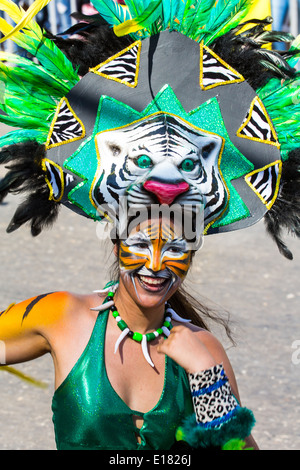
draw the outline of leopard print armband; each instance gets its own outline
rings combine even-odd
[[[195,374],[188,374],[190,386],[196,419],[198,424],[206,428],[214,428],[221,425],[230,419],[239,407],[238,402],[232,394],[229,382],[222,365],[217,365],[209,369]]]

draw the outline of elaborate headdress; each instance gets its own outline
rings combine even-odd
[[[117,210],[122,196],[130,205],[173,204],[202,206],[204,210],[205,234],[239,229],[253,224],[265,217],[268,228],[282,253],[289,258],[293,257],[280,238],[283,227],[299,237],[299,197],[300,129],[299,73],[295,69],[300,53],[298,46],[300,39],[294,40],[289,50],[281,54],[264,47],[268,43],[293,40],[289,34],[269,31],[270,19],[243,22],[254,0],[126,0],[122,5],[112,0],[94,0],[93,4],[100,14],[85,18],[70,31],[76,38],[65,40],[45,34],[31,17],[50,0],[37,0],[25,14],[10,0],[1,0],[0,5],[18,26],[14,28],[0,18],[0,30],[33,56],[34,60],[2,52],[0,73],[2,92],[0,121],[18,128],[0,139],[0,163],[10,164],[10,169],[0,184],[1,199],[9,192],[28,192],[28,197],[18,208],[8,228],[9,232],[30,221],[33,235],[37,235],[44,225],[52,222],[61,203],[81,214],[99,221]]]

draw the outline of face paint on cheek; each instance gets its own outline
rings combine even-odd
[[[173,276],[180,279],[181,282],[186,276],[191,265],[192,257],[192,252],[188,248],[187,243],[183,240],[179,240],[174,242],[169,243],[166,247],[165,253],[163,258],[163,262],[167,269],[171,271]]]
[[[178,277],[181,281],[184,279],[188,272],[190,264],[190,262],[186,264],[184,263],[180,263],[180,264],[172,262],[168,263],[165,264],[168,268],[177,279]]]
[[[137,298],[141,301],[137,288],[135,278],[135,273],[139,271],[145,264],[147,260],[142,254],[132,246],[125,241],[120,243],[119,258],[119,264],[121,276],[124,280],[125,285],[133,285]]]
[[[121,242],[120,246],[119,255],[119,263],[121,271],[129,273],[134,272],[140,269],[146,262],[147,258],[133,249],[125,242]]]

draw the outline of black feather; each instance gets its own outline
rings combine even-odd
[[[280,52],[261,48],[261,46],[267,42],[289,42],[294,38],[288,33],[272,31],[265,32],[265,26],[271,22],[267,19],[265,20],[253,20],[247,23],[255,23],[255,26],[245,32],[238,34],[237,33],[242,25],[230,31],[216,40],[211,46],[214,51],[218,55],[226,62],[243,75],[250,85],[256,90],[266,84],[271,78],[276,77],[287,79],[293,77],[296,72],[285,60],[299,52],[295,50],[292,55],[289,51],[280,53]]]
[[[26,222],[30,222],[31,226],[31,232],[33,236],[38,235],[44,227],[52,225],[58,214],[59,204],[49,199],[50,191],[45,179],[45,174],[41,165],[42,160],[45,156],[45,146],[40,144],[35,141],[28,141],[28,142],[11,145],[0,150],[0,162],[5,163],[11,162],[7,167],[8,170],[5,176],[0,181],[0,201],[1,203],[8,193],[21,194],[25,194],[25,199],[18,207],[7,229],[9,233],[17,229]]]
[[[97,21],[89,23],[82,23],[77,26],[78,30],[76,32],[80,37],[66,39],[56,36],[51,35],[51,33],[47,33],[47,36],[51,38],[64,53],[72,63],[75,70],[82,76],[86,74],[89,70],[89,68],[94,67],[120,51],[130,45],[134,41],[129,36],[117,37],[114,33],[112,28],[106,24],[102,24]]]
[[[292,260],[293,256],[291,252],[283,241],[282,236],[283,230],[287,231],[288,233],[300,238],[300,147],[290,152],[288,160],[283,163],[283,167],[279,194],[275,202],[272,207],[265,216],[265,220],[267,231],[276,243],[281,254],[282,254],[288,259]]]

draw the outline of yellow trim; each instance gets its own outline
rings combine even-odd
[[[222,158],[225,145],[225,138],[221,137],[223,141],[222,148],[221,148],[218,160],[218,164],[219,172],[225,187],[227,195],[227,201],[225,206],[222,212],[217,216],[210,222],[206,226],[203,231],[203,235],[206,235],[209,229],[216,221],[222,217],[227,210],[228,209],[231,196],[229,189],[225,180],[222,173],[220,165],[221,165],[221,160]]]
[[[210,49],[201,42],[200,45],[200,76],[199,80],[200,86],[202,90],[207,90],[218,87],[219,86],[231,84],[236,83],[240,83],[245,81],[244,77],[238,72],[234,69],[216,54]],[[207,86],[204,86],[203,81],[203,61],[204,49],[211,55],[221,64],[228,70],[235,74],[238,78],[236,79],[224,81],[219,82],[215,84]]]
[[[257,95],[252,102],[249,111],[249,116],[239,129],[238,128],[237,135],[238,137],[258,142],[267,144],[272,145],[280,149],[280,145],[278,140],[277,135],[271,120],[261,100]],[[245,135],[241,134],[242,130],[247,126],[251,119],[254,107],[256,103],[257,102],[258,102],[266,118],[271,130],[272,134],[276,141],[277,142],[273,142],[269,140],[263,140],[258,138]]]
[[[278,195],[281,177],[282,171],[282,160],[278,160],[257,170],[255,170],[245,176],[245,180],[246,182],[249,186],[255,193],[267,208],[269,210],[270,210],[274,203]],[[275,165],[279,165],[278,175],[274,195],[271,201],[267,204],[263,197],[262,196],[255,188],[250,182],[248,179],[253,175],[261,172]]]
[[[94,73],[107,79],[112,80],[125,85],[129,87],[134,88],[137,86],[138,82],[139,69],[140,63],[141,44],[142,45],[140,39],[129,46],[100,64],[97,66],[89,69],[89,71]],[[105,65],[111,62],[136,46],[137,44],[138,48],[136,62],[136,69],[134,82],[132,83],[127,82],[116,77],[114,77],[98,71],[101,68]]]
[[[85,130],[85,128],[82,122],[75,113],[71,106],[70,105],[68,99],[64,96],[60,101],[58,105],[53,119],[51,124],[46,143],[46,150],[75,141],[82,139],[86,135]],[[54,144],[49,145],[50,140],[53,132],[54,126],[57,120],[57,118],[61,109],[63,102],[65,102],[72,115],[81,126],[82,130],[82,132],[81,136],[79,136]]]
[[[59,197],[55,198],[53,194],[53,188],[50,181],[49,180],[45,174],[45,179],[50,191],[49,200],[52,200],[56,202],[60,202],[64,193],[64,188],[65,190],[63,171],[61,167],[57,164],[49,159],[45,158],[44,157],[41,164],[42,168],[45,173],[47,172],[46,161],[50,163],[52,165],[59,169],[60,176],[61,182],[61,192]]]
[[[94,140],[96,150],[97,160],[97,169],[94,176],[89,192],[89,198],[90,202],[97,212],[110,222],[112,222],[112,219],[100,209],[100,205],[96,205],[93,198],[92,194],[95,188],[96,183],[98,179],[98,173],[100,178],[102,172],[100,168],[101,163],[101,159],[96,140],[97,135],[103,132],[100,132],[95,135]],[[106,132],[108,131],[103,131]]]
[[[177,118],[196,130],[205,132],[207,134],[216,135],[222,139],[222,146],[219,153],[218,161],[218,165],[219,173],[223,182],[228,196],[226,205],[223,211],[204,228],[203,234],[205,235],[210,226],[214,223],[225,213],[228,208],[230,199],[230,192],[222,173],[220,165],[225,145],[225,138],[216,133],[199,128],[183,118],[172,113],[168,113],[163,111],[159,111],[152,114],[143,117],[123,126],[105,130],[97,133],[94,138],[97,156],[98,163],[97,167],[98,167],[89,192],[89,197],[90,201],[95,208],[99,210],[95,204],[92,198],[91,194],[98,178],[97,176],[100,172],[100,161],[101,159],[96,139],[98,135],[103,133],[108,132],[114,131],[126,128],[140,122],[160,114],[167,114]]]

